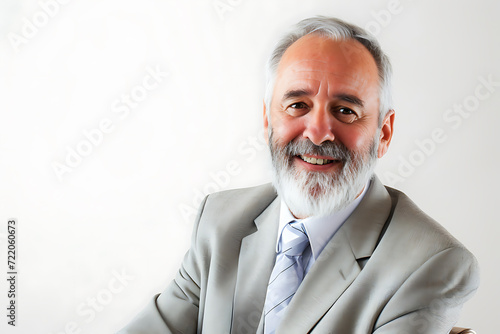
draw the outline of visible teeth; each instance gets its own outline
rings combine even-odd
[[[300,155],[301,159],[309,163],[317,165],[322,165],[326,164],[331,163],[334,161],[332,160],[322,159],[310,158],[303,155]]]

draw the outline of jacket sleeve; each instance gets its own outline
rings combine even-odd
[[[479,271],[477,262],[474,256],[463,247],[452,247],[444,250],[436,254],[427,261],[404,282],[385,306],[381,312],[374,329],[374,334],[418,334],[422,333],[437,334],[448,334],[458,319],[463,304],[473,295],[479,284]]]
[[[192,242],[191,247],[185,256],[180,269],[175,278],[163,293],[156,295],[138,315],[124,328],[116,334],[162,334],[179,333],[188,334],[197,332],[200,297],[201,276],[199,260],[198,237],[198,227],[206,201],[206,197],[202,203],[196,219],[192,237]]]

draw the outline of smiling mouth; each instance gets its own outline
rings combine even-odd
[[[302,155],[297,156],[304,161],[310,164],[317,165],[325,165],[330,164],[337,161],[339,160],[336,160],[323,159],[319,158],[309,157]]]

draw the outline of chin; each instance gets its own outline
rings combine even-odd
[[[342,169],[340,173],[309,173],[305,172],[297,173],[290,173],[283,170],[280,171],[274,170],[273,184],[279,194],[285,202],[294,216],[298,218],[304,218],[314,216],[326,216],[340,211],[346,207],[356,199],[370,179],[374,173],[375,164],[373,160],[371,163],[362,164],[356,168],[352,166],[347,166]]]

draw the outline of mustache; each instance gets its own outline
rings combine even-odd
[[[292,140],[281,149],[283,154],[291,158],[298,155],[314,155],[331,157],[335,160],[344,161],[350,161],[352,158],[351,153],[347,147],[343,144],[339,142],[326,141],[320,145],[317,145],[307,138],[301,138]]]

